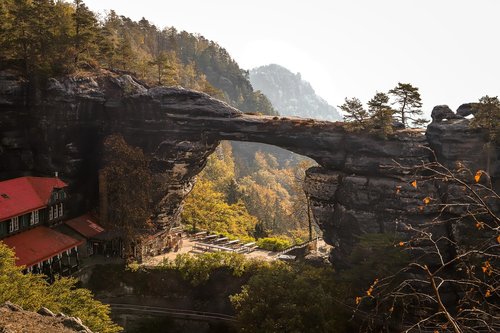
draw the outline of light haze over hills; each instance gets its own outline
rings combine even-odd
[[[336,108],[328,104],[328,102],[321,97],[317,95],[309,82],[303,80],[300,73],[294,74],[289,70],[277,64],[272,64],[255,68],[250,71],[250,80],[255,90],[259,90],[267,96],[280,115],[289,116],[295,116],[333,121],[342,119]]]

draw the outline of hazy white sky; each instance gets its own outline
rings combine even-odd
[[[474,101],[485,94],[500,95],[500,0],[323,0],[296,1],[286,0],[258,0],[248,1],[226,0],[191,0],[181,1],[151,0],[85,0],[89,8],[101,12],[111,9],[135,20],[144,17],[159,27],[173,26],[180,30],[197,33],[217,42],[229,52],[242,68],[247,69],[271,63],[277,63],[301,74],[304,79],[309,81],[318,94],[335,106],[342,104],[344,97],[359,97],[364,103],[378,91],[387,91],[399,82],[409,82],[419,87],[424,103],[424,109],[428,114],[434,105],[447,104],[453,109],[465,102]]]

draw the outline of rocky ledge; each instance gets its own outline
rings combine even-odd
[[[56,315],[53,312],[46,308],[41,308],[37,313],[23,310],[20,306],[7,302],[0,306],[0,333],[30,332],[61,333],[70,333],[74,332],[85,333],[93,333],[90,329],[83,324],[79,318],[71,317],[65,315],[61,313]]]

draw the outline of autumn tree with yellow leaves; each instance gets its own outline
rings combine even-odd
[[[423,221],[418,226],[406,224],[400,225],[405,233],[412,235],[409,239],[394,244],[412,256],[412,261],[396,274],[375,280],[364,295],[359,295],[355,300],[358,307],[357,315],[367,318],[366,312],[370,313],[364,327],[368,331],[380,331],[381,327],[389,331],[416,332],[500,332],[500,196],[495,190],[488,174],[483,169],[472,172],[461,163],[457,163],[456,168],[449,168],[437,162],[431,162],[415,167],[398,166],[409,174],[414,173],[416,178],[410,184],[416,188],[430,182],[440,190],[437,198],[430,194],[423,199],[419,210],[431,210],[439,212],[431,221]]]

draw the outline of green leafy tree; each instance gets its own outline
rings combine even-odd
[[[104,166],[102,172],[106,180],[107,196],[108,207],[107,214],[109,227],[115,228],[121,230],[124,235],[126,243],[135,241],[144,231],[152,230],[153,226],[149,220],[152,212],[150,204],[150,191],[152,184],[152,177],[149,168],[149,162],[140,148],[131,147],[125,141],[121,135],[111,135],[104,140]]]
[[[213,184],[209,181],[205,179],[199,179],[196,184],[193,190],[185,201],[182,216],[183,222],[191,226],[195,230],[203,229],[235,236],[238,237],[248,237],[252,235],[258,220],[249,214],[243,202],[239,201],[234,204],[228,204],[225,200],[224,194],[215,190]]]
[[[235,178],[235,165],[233,157],[232,148],[231,144],[225,140],[217,147],[215,152],[208,158],[207,163],[200,176],[200,178],[207,180],[211,183],[216,191],[223,193],[228,193],[228,190]]]
[[[423,115],[423,111],[421,110],[422,104],[421,97],[417,87],[415,87],[408,83],[398,83],[398,85],[389,91],[389,94],[396,99],[393,104],[397,106],[395,116],[406,128],[410,125],[420,126],[428,122],[424,119],[418,117]]]
[[[349,99],[345,98],[345,103],[338,107],[344,112],[344,119],[347,123],[347,128],[354,130],[361,130],[367,128],[367,122],[369,118],[369,113],[365,110],[361,101],[357,98],[354,97]]]
[[[315,268],[307,266],[292,266],[282,263],[275,263],[267,269],[263,269],[249,279],[249,283],[242,288],[242,292],[230,297],[232,303],[236,310],[241,332],[293,332],[297,333],[318,332],[342,332],[345,313],[337,304],[335,291],[331,288],[335,285],[332,278],[335,272],[330,268]]]
[[[160,269],[172,269],[177,270],[180,272],[184,279],[189,281],[194,285],[199,285],[209,280],[212,273],[219,268],[227,268],[231,270],[233,275],[239,277],[247,271],[255,269],[259,262],[247,259],[244,255],[236,253],[220,252],[216,252],[212,253],[205,253],[195,256],[188,254],[181,254],[176,256],[174,260],[170,261],[166,258],[161,264]]]
[[[28,273],[23,275],[22,271],[23,267],[16,266],[14,252],[0,241],[0,304],[9,301],[19,305],[29,311],[37,311],[42,307],[46,307],[57,313],[62,312],[70,316],[80,317],[83,323],[95,332],[112,333],[121,331],[121,328],[112,322],[110,318],[110,309],[108,305],[105,305],[94,299],[92,294],[89,290],[75,287],[78,281],[73,278],[59,278],[52,284],[48,284],[42,275]]]

